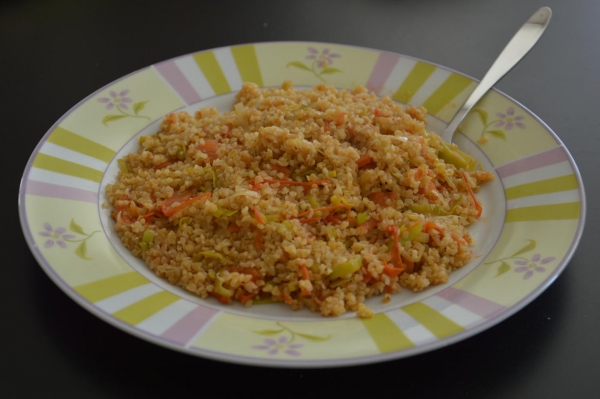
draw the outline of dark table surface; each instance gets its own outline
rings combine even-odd
[[[598,367],[600,359],[600,313],[598,255],[600,212],[593,199],[600,197],[598,96],[600,85],[600,2],[580,0],[519,0],[485,1],[464,0],[364,1],[202,1],[185,3],[158,1],[3,1],[0,6],[0,102],[7,140],[1,160],[9,185],[2,197],[2,208],[6,210],[2,246],[9,256],[2,262],[6,277],[1,293],[3,304],[1,392],[3,397],[128,397],[157,396],[217,397],[254,396],[304,397],[317,392],[343,396],[368,388],[372,396],[530,398],[545,397],[597,397],[600,386]],[[93,91],[130,72],[165,59],[200,50],[239,43],[284,40],[322,41],[371,47],[418,57],[481,78],[515,31],[538,7],[549,5],[555,13],[547,32],[525,60],[498,84],[498,88],[530,108],[560,136],[580,168],[589,201],[587,223],[580,246],[563,274],[541,296],[506,321],[469,339],[430,353],[380,364],[327,370],[293,370],[238,366],[180,354],[146,342],[110,326],[78,306],[51,282],[35,261],[21,233],[16,202],[19,181],[28,158],[41,137],[62,114]]]

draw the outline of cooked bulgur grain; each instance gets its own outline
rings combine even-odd
[[[403,107],[386,97],[379,98],[360,87],[348,92],[321,84],[308,91],[297,91],[288,81],[280,88],[259,90],[257,84],[244,83],[232,112],[221,114],[212,108],[198,110],[193,117],[185,111],[166,115],[157,134],[140,137],[140,151],[122,158],[117,182],[107,186],[106,195],[114,209],[115,228],[124,245],[144,261],[159,276],[204,298],[210,295],[225,303],[237,300],[248,306],[269,301],[285,302],[295,309],[307,307],[326,316],[339,316],[347,310],[356,311],[360,317],[370,317],[373,312],[364,305],[364,299],[375,295],[396,293],[403,287],[416,291],[447,281],[450,272],[465,265],[471,257],[471,237],[466,228],[478,218],[482,208],[471,191],[493,176],[489,172],[475,171],[471,158],[425,130],[425,108]]]

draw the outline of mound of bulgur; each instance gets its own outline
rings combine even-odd
[[[472,239],[466,228],[481,214],[481,207],[471,190],[492,177],[489,172],[475,171],[470,158],[425,129],[425,109],[398,105],[388,97],[379,98],[360,87],[348,92],[321,84],[307,91],[295,90],[288,81],[282,87],[261,90],[254,83],[245,83],[231,112],[221,114],[212,108],[199,109],[193,117],[185,111],[166,115],[157,134],[140,137],[140,150],[121,159],[117,181],[106,188],[107,197],[114,209],[115,228],[124,245],[161,277],[203,298],[213,296],[227,304],[236,299],[246,305],[275,301],[288,303],[294,310],[307,307],[326,316],[338,316],[350,309],[365,318],[374,314],[364,303],[366,297],[399,292],[403,286],[414,291],[446,282],[451,271],[460,268],[470,260]]]

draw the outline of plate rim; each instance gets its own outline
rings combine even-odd
[[[515,314],[541,295],[559,277],[570,262],[581,241],[587,217],[587,202],[583,180],[578,167],[572,155],[560,138],[543,120],[520,102],[494,87],[491,90],[516,104],[546,130],[564,151],[577,180],[580,199],[580,212],[578,224],[568,250],[559,264],[542,282],[518,302],[508,307],[493,317],[463,331],[435,341],[410,348],[384,353],[356,357],[306,360],[272,359],[224,353],[207,349],[177,345],[164,338],[160,338],[115,318],[97,307],[76,292],[61,278],[44,258],[34,240],[28,225],[25,204],[27,177],[31,170],[33,161],[50,134],[73,112],[90,99],[102,91],[120,81],[160,64],[195,54],[238,46],[251,45],[297,43],[349,47],[389,54],[427,63],[442,69],[468,78],[475,82],[481,82],[471,76],[440,64],[409,55],[368,47],[341,43],[295,40],[238,43],[192,52],[174,57],[137,69],[110,82],[91,93],[78,102],[56,120],[40,139],[34,148],[27,162],[19,184],[18,204],[21,229],[27,244],[38,264],[50,279],[69,297],[86,310],[103,321],[127,333],[151,343],[185,354],[229,363],[265,367],[306,368],[344,367],[371,364],[405,358],[439,349],[467,339],[493,327]]]

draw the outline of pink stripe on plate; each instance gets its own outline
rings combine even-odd
[[[502,179],[519,173],[558,163],[568,160],[568,156],[566,150],[563,146],[559,146],[550,150],[524,158],[508,163],[496,168],[497,173]]]
[[[98,194],[95,192],[74,188],[68,187],[42,182],[32,180],[28,180],[26,184],[26,194],[36,195],[40,196],[58,198],[75,200],[88,202],[97,203],[98,199]]]
[[[366,86],[368,90],[378,94],[382,89],[397,62],[400,57],[398,55],[384,52],[382,52],[379,57],[371,74],[368,82]]]
[[[189,82],[175,63],[174,61],[169,61],[154,65],[159,72],[187,103],[188,104],[192,104],[200,101],[201,99],[199,95]]]
[[[473,294],[452,287],[448,287],[436,295],[458,305],[476,314],[485,318],[490,319],[494,317],[499,313],[506,309],[506,307]]]
[[[164,338],[184,345],[188,343],[207,322],[218,312],[217,310],[199,305],[161,335]]]

